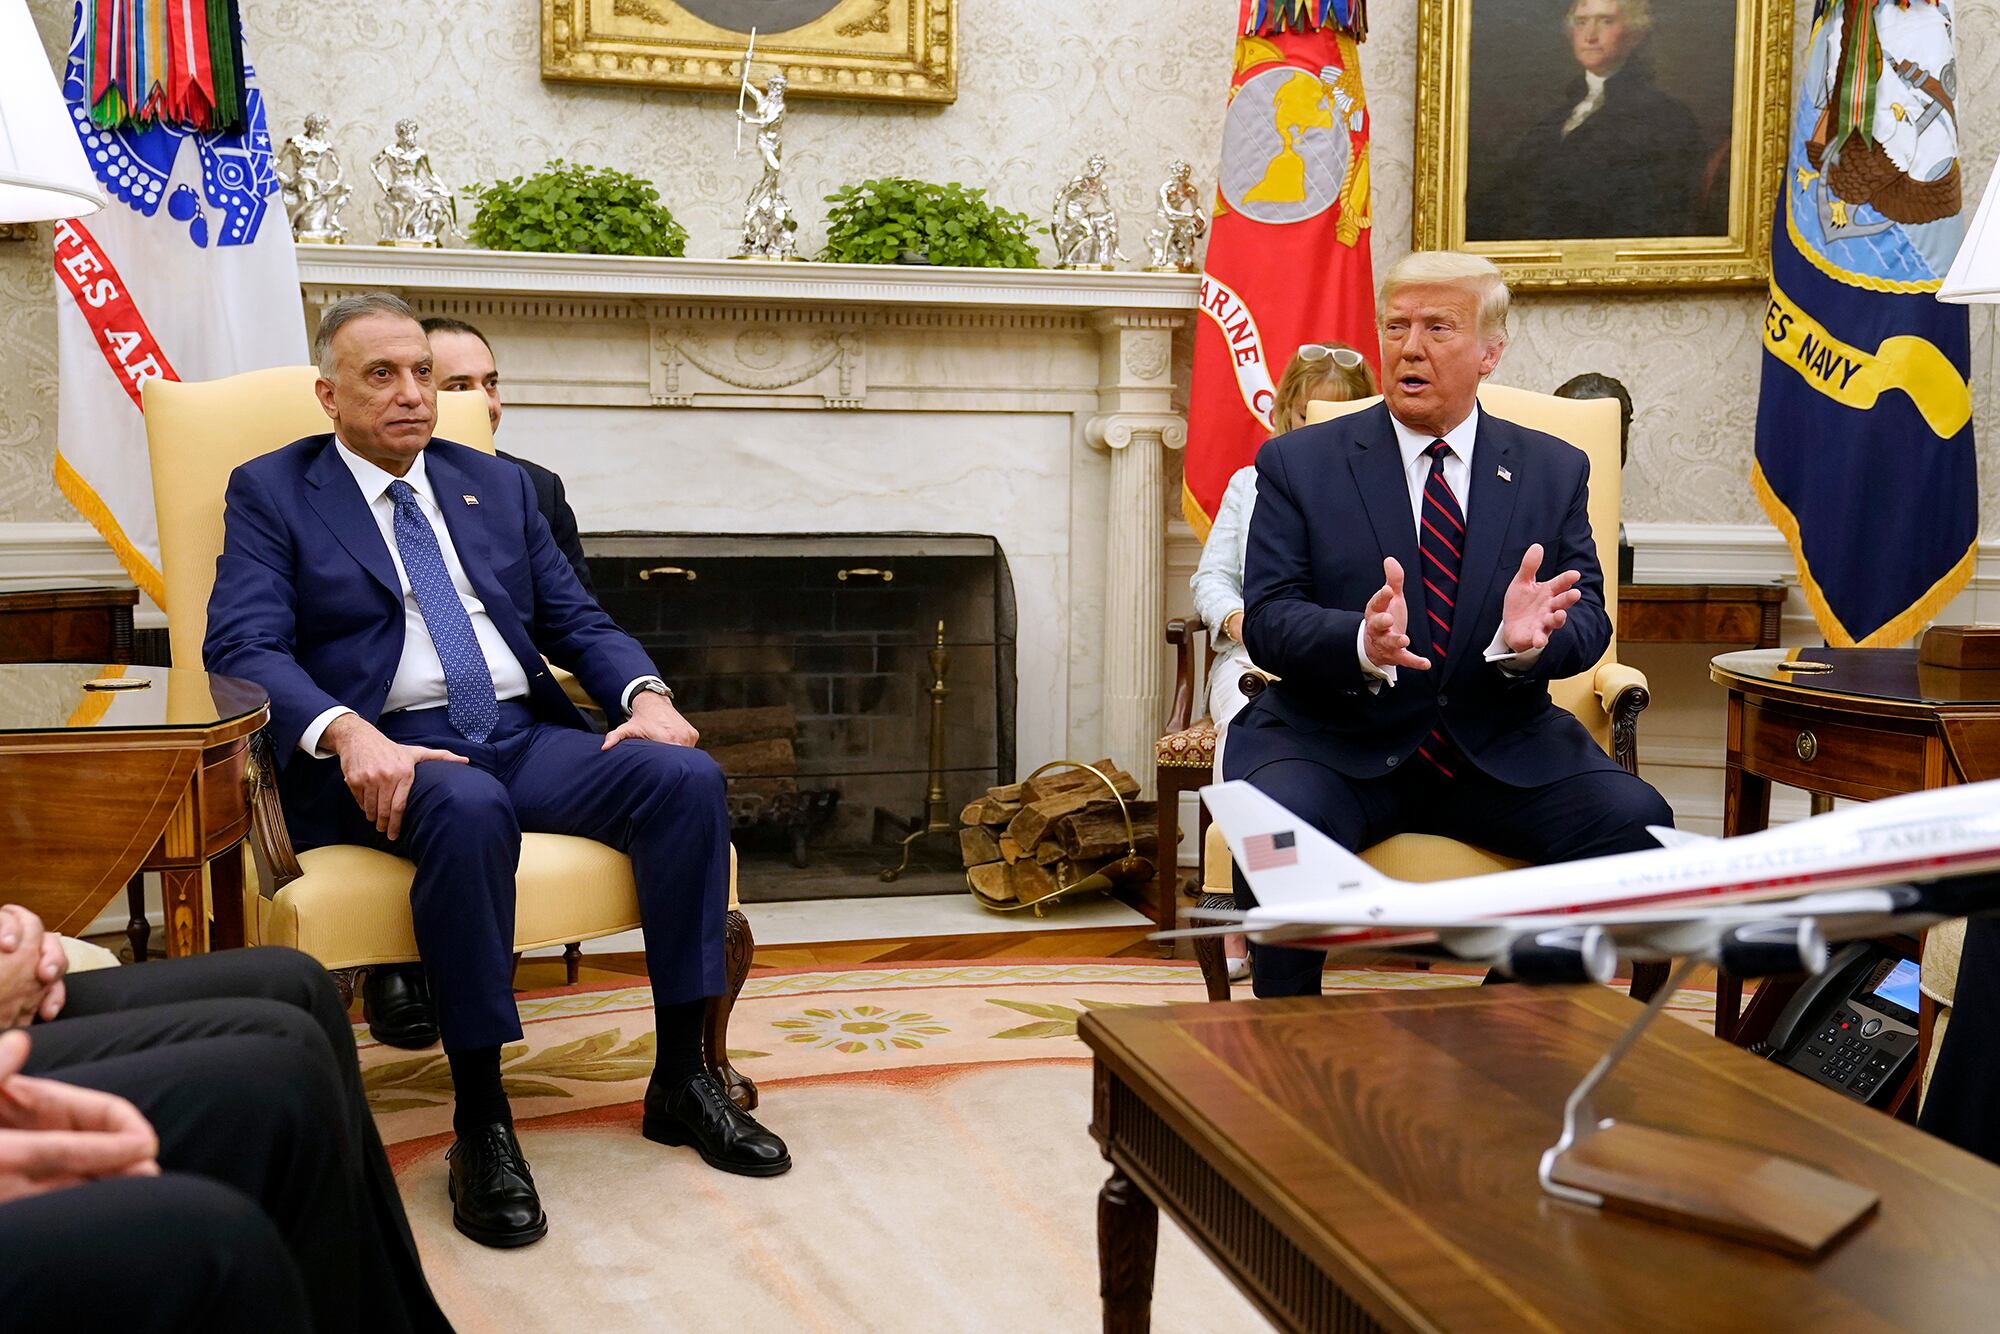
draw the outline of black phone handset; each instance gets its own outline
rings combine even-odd
[[[1874,952],[1868,941],[1853,941],[1839,950],[1820,973],[1801,986],[1780,1014],[1771,1031],[1764,1040],[1750,1045],[1747,1049],[1753,1055],[1773,1059],[1781,1057],[1794,1049],[1800,1039],[1812,1032],[1816,1021],[1823,1016],[1828,995],[1847,996],[1858,976],[1872,961]]]

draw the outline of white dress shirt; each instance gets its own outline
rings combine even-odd
[[[1427,452],[1438,438],[1412,430],[1391,414],[1410,498],[1413,535],[1421,522],[1423,494],[1433,464]],[[1480,413],[1476,405],[1466,419],[1441,437],[1451,449],[1443,460],[1444,478],[1463,512],[1467,510],[1472,458]],[[1539,648],[1516,654],[1505,646],[1503,626],[1498,628],[1483,656],[1486,661],[1501,665],[1502,670],[1517,674],[1529,670],[1542,653]],[[1366,654],[1366,616],[1357,636],[1357,653],[1364,675],[1374,678],[1369,689],[1378,691],[1383,683],[1393,686],[1398,678],[1396,665],[1378,666]],[[1431,670],[1441,670],[1442,663],[1433,662]]]

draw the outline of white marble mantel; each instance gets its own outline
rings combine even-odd
[[[1016,752],[1023,772],[1048,759],[1110,754],[1150,780],[1152,743],[1163,708],[1164,452],[1186,443],[1174,382],[1173,335],[1194,314],[1199,280],[1191,275],[844,265],[300,245],[299,268],[310,320],[342,295],[395,290],[423,312],[475,322],[495,343],[507,409],[499,443],[560,471],[584,529],[740,532],[986,532],[999,539],[1014,575],[1019,622]]]

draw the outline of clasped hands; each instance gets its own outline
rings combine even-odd
[[[15,905],[0,906],[0,1018],[11,1031],[0,1033],[0,1203],[109,1177],[158,1175],[158,1137],[142,1114],[128,1101],[108,1093],[21,1074],[32,1043],[20,1025],[57,1016],[66,1000],[64,977],[66,963],[57,934],[46,931],[36,914]]]
[[[417,764],[430,761],[466,764],[467,758],[445,749],[396,743],[356,713],[345,713],[327,726],[320,744],[339,758],[344,781],[367,819],[390,840],[398,839]],[[700,736],[666,696],[650,691],[638,691],[630,702],[631,712],[627,721],[607,734],[600,750],[608,750],[626,739],[646,739],[674,745],[693,746]]]
[[[1578,571],[1564,571],[1545,582],[1536,578],[1545,551],[1539,543],[1529,546],[1504,595],[1500,631],[1502,642],[1510,652],[1520,654],[1545,648],[1551,635],[1566,622],[1568,611],[1581,597]],[[1411,652],[1403,571],[1400,563],[1390,556],[1383,561],[1385,582],[1364,607],[1363,651],[1375,666],[1428,670],[1432,664],[1428,658]]]

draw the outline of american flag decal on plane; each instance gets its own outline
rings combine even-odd
[[[1288,830],[1279,833],[1253,835],[1244,842],[1245,869],[1249,873],[1298,864],[1298,856],[1295,831]]]

